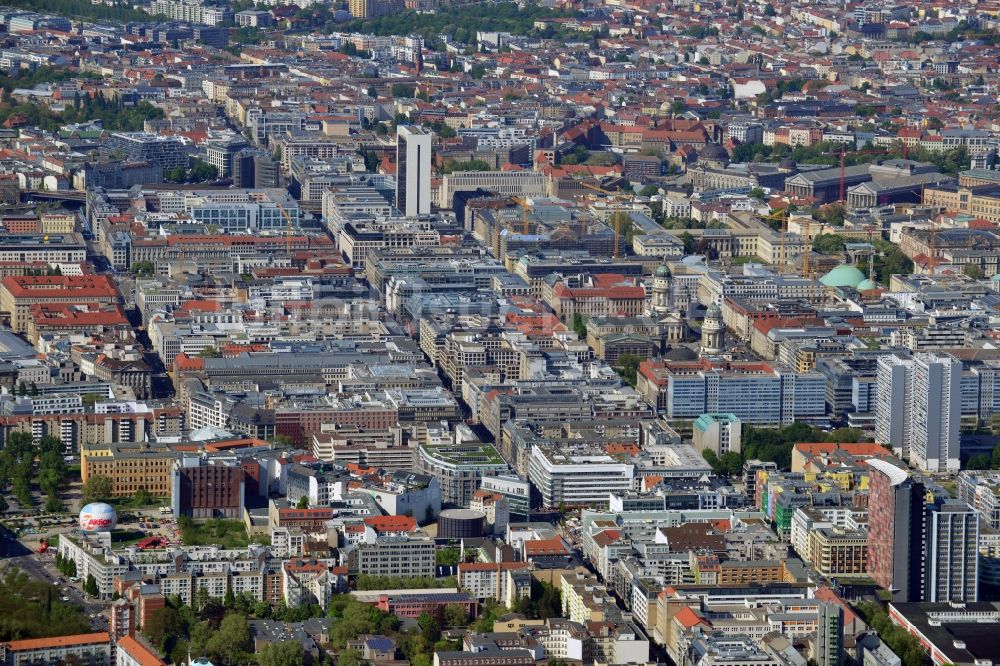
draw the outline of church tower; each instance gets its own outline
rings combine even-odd
[[[702,353],[711,355],[720,354],[724,351],[725,346],[724,339],[724,326],[720,307],[717,304],[713,303],[708,306],[702,328],[701,349]]]
[[[663,316],[670,312],[672,308],[672,301],[670,292],[671,282],[671,274],[665,262],[655,270],[652,291],[651,311],[654,316]]]

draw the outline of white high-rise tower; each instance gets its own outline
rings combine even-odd
[[[431,214],[431,143],[433,134],[427,129],[417,126],[401,126],[397,128],[396,158],[397,162],[396,187],[396,206],[406,217],[414,217]]]

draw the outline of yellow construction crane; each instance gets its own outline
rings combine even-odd
[[[523,220],[522,233],[527,236],[530,232],[530,213],[532,209],[531,204],[524,198],[517,196],[511,196],[511,199],[518,205],[522,207],[523,211]]]
[[[286,253],[291,261],[291,240],[293,233],[293,229],[294,225],[291,216],[281,203],[276,202],[276,205],[286,222],[285,237]]]
[[[620,240],[622,235],[621,230],[621,217],[617,212],[613,215],[614,241],[614,246],[613,257],[617,259],[620,255]],[[596,185],[592,185],[582,181],[581,186],[587,189],[604,194],[609,197],[617,197],[620,192],[611,191]]]
[[[810,266],[811,244],[812,246],[811,228],[813,221],[811,217],[802,222],[802,235],[803,241],[801,262],[802,264],[802,277],[808,280],[808,300],[812,303],[814,295],[812,275],[812,271]]]

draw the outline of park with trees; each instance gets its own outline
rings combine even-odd
[[[470,618],[462,606],[450,605],[433,614],[425,613],[418,618],[415,626],[404,628],[399,619],[349,595],[336,595],[325,610],[313,604],[290,609],[282,603],[272,605],[265,601],[257,601],[248,595],[228,593],[223,600],[210,597],[204,588],[199,589],[190,606],[176,596],[168,598],[165,607],[154,612],[149,622],[141,629],[147,640],[173,663],[185,663],[189,654],[202,655],[216,663],[240,666],[256,663],[260,666],[301,666],[305,657],[297,640],[271,644],[255,651],[249,624],[254,620],[277,620],[287,622],[298,622],[317,617],[332,618],[328,649],[320,657],[320,664],[360,664],[360,654],[348,648],[348,642],[364,635],[385,635],[393,640],[404,658],[417,666],[431,666],[435,651],[460,649],[459,643],[442,638],[443,629],[468,627],[477,632],[492,632],[494,622],[508,612],[515,611],[531,618],[559,617],[561,613],[560,595],[556,587],[535,581],[531,596],[520,600],[514,610],[495,603],[486,604],[476,619]]]

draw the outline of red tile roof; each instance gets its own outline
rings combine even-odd
[[[111,636],[106,632],[98,632],[85,634],[59,636],[44,638],[9,641],[3,644],[7,651],[24,651],[45,649],[81,645],[89,645],[111,642]]]
[[[397,532],[412,531],[416,529],[416,520],[412,516],[398,515],[387,515],[383,516],[372,516],[364,518],[364,523],[377,531],[384,532]]]
[[[122,650],[142,666],[166,666],[166,662],[144,645],[131,636],[125,636],[117,641],[117,649]]]

